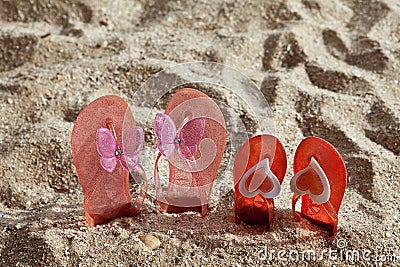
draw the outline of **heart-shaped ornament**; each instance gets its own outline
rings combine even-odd
[[[329,181],[324,171],[314,157],[311,157],[310,163],[307,167],[302,170],[298,171],[293,177],[291,181],[291,189],[294,193],[298,195],[302,195],[309,194],[310,197],[315,203],[320,204],[324,203],[328,201],[330,197],[330,186]]]
[[[280,193],[281,187],[278,179],[270,169],[269,162],[269,158],[264,159],[249,169],[243,176],[239,183],[239,192],[244,196],[248,198],[253,198],[259,194],[266,198],[274,198]],[[248,183],[248,180],[251,176],[251,179]]]

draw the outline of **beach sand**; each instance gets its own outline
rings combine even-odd
[[[0,111],[3,117],[0,126],[0,266],[152,266],[257,266],[261,265],[322,266],[372,265],[399,266],[400,254],[400,157],[400,3],[396,0],[337,0],[327,1],[305,0],[269,1],[194,1],[66,0],[38,0],[34,1],[4,0],[0,3]],[[210,213],[203,219],[199,213],[165,214],[158,212],[153,193],[146,200],[140,215],[135,218],[120,218],[108,224],[88,229],[83,209],[83,194],[71,157],[70,138],[74,122],[81,109],[99,96],[115,93],[130,102],[135,93],[151,75],[177,64],[191,61],[213,61],[231,66],[250,78],[260,87],[273,112],[276,134],[285,146],[288,159],[288,169],[280,195],[276,198],[274,224],[269,232],[263,226],[235,225],[233,213],[234,188],[210,205]],[[322,137],[332,143],[344,158],[348,172],[348,184],[339,215],[339,229],[334,237],[304,220],[299,223],[293,222],[289,183],[293,173],[293,158],[296,147],[303,138],[310,135]],[[156,151],[150,119],[146,125],[146,148],[141,160],[150,180]],[[153,250],[145,245],[138,237],[149,233],[160,240],[160,247]],[[255,123],[244,105],[234,107],[250,130]],[[209,90],[210,96],[233,107],[231,97],[218,90]],[[225,157],[233,158],[232,151],[227,151]],[[162,111],[166,103],[161,103],[157,109]]]

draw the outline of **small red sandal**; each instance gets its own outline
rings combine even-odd
[[[154,168],[154,175],[157,201],[161,211],[176,213],[188,211],[201,211],[202,217],[206,215],[212,187],[222,159],[226,143],[226,130],[224,118],[222,112],[213,100],[203,93],[194,89],[186,88],[177,91],[170,100],[164,113],[157,114],[154,123],[154,129],[157,140],[157,147],[159,151]],[[167,158],[169,165],[169,179],[167,189],[159,179],[158,163],[161,156]]]
[[[347,179],[347,173],[345,163],[337,150],[329,143],[321,138],[313,137],[306,137],[299,145],[295,153],[294,162],[294,176],[291,181],[291,189],[294,193],[292,201],[292,208],[295,221],[301,220],[295,210],[295,204],[302,195],[302,203],[300,215],[315,224],[325,229],[332,235],[336,232],[338,223],[338,213],[345,191]]]
[[[286,154],[284,148],[276,136],[268,135],[260,135],[252,138],[242,145],[235,158],[234,167],[235,199],[234,210],[236,223],[243,221],[249,224],[265,224],[269,230],[273,222],[274,207],[274,199],[280,192],[282,183],[286,172],[287,164]]]
[[[135,217],[139,212],[147,193],[147,181],[145,173],[139,163],[139,154],[144,142],[144,134],[142,128],[135,126],[134,118],[126,102],[118,96],[109,95],[98,98],[83,109],[77,118],[72,132],[71,141],[72,154],[78,177],[84,191],[84,204],[85,216],[89,227],[108,222],[116,218],[128,216]],[[129,183],[129,173],[141,175],[143,185],[135,202],[131,203]]]

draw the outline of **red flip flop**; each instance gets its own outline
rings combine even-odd
[[[126,102],[118,96],[110,95],[98,98],[83,109],[77,118],[72,132],[71,141],[72,154],[78,177],[84,191],[84,204],[85,216],[89,227],[108,222],[116,218],[126,216],[134,217],[138,214],[147,192],[147,181],[145,173],[139,164],[139,153],[143,145],[144,139],[143,129],[136,127],[133,116]],[[129,170],[141,176],[143,180],[143,185],[135,203],[131,203],[129,184]]]
[[[157,114],[154,123],[154,129],[157,139],[157,146],[159,151],[154,168],[154,172],[157,200],[161,211],[177,213],[187,211],[200,211],[204,217],[207,212],[207,204],[209,203],[212,186],[222,159],[226,143],[226,130],[224,118],[222,112],[213,100],[205,94],[194,89],[186,88],[177,91],[170,100],[164,113]],[[169,160],[169,182],[167,188],[163,188],[158,172],[158,161],[162,155]]]
[[[281,185],[285,176],[287,165],[286,154],[284,148],[276,136],[268,135],[260,135],[252,138],[242,145],[237,153],[234,164],[235,199],[234,210],[236,223],[243,221],[249,224],[266,224],[268,230],[272,224],[274,209],[274,202],[273,198],[279,194]]]
[[[291,189],[294,193],[292,201],[292,208],[295,221],[299,221],[300,219],[295,210],[295,205],[301,195],[302,197],[302,203],[300,215],[308,220],[325,229],[332,235],[336,232],[338,221],[338,213],[346,187],[347,177],[347,173],[345,163],[337,150],[329,143],[321,138],[313,137],[306,137],[299,145],[295,153],[294,162],[294,176],[291,181]]]

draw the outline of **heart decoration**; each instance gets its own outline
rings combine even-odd
[[[293,177],[291,181],[291,189],[295,194],[302,195],[308,194],[313,201],[318,204],[322,204],[328,201],[330,197],[330,186],[329,181],[324,171],[314,157],[311,157],[310,163],[307,167],[302,170],[298,171]]]
[[[248,198],[253,198],[259,194],[266,198],[273,198],[277,196],[280,192],[281,188],[279,181],[275,175],[270,169],[269,162],[269,158],[264,159],[249,169],[243,176],[239,183],[239,192],[244,196]],[[249,184],[246,181],[251,177]]]

